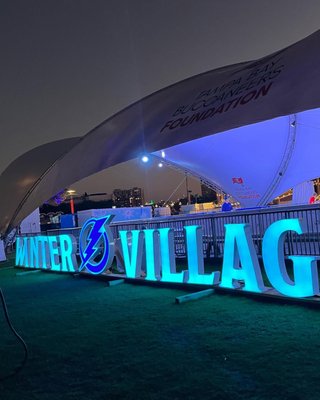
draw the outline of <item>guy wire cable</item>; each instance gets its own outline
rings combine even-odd
[[[16,368],[9,374],[2,377],[0,377],[0,381],[2,381],[17,374],[18,372],[22,370],[22,369],[26,363],[28,358],[28,348],[24,340],[23,339],[17,332],[13,326],[10,319],[4,295],[1,288],[0,289],[0,296],[3,307],[5,317],[9,327],[18,340],[20,341],[24,349],[24,358],[21,364]]]

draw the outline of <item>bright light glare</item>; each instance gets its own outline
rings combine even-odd
[[[161,168],[163,167],[163,163],[161,161],[159,164],[158,162],[158,167]]]
[[[141,160],[143,161],[141,162],[147,163],[149,161],[149,157],[145,155],[144,155]]]
[[[161,151],[161,157],[164,158],[165,158],[165,152],[163,151]]]

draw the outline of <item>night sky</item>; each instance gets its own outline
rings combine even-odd
[[[78,0],[0,0],[1,88],[0,92],[1,112],[0,122],[1,130],[0,171],[21,154],[43,143],[67,137],[82,136],[111,115],[144,96],[187,77],[228,64],[259,58],[291,44],[319,29],[320,13],[320,2],[316,0],[271,0],[267,1],[247,0]],[[110,192],[115,188],[144,186],[147,199],[167,199],[183,178],[182,174],[150,166],[144,167],[136,160],[123,165],[117,166],[78,183],[72,186],[79,192]],[[199,185],[193,181],[191,188],[194,193],[199,193]],[[174,197],[186,193],[184,184]]]

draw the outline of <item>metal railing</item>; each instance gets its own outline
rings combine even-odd
[[[222,257],[224,248],[225,224],[246,223],[250,225],[252,233],[253,244],[259,257],[262,253],[262,239],[267,228],[274,222],[282,219],[297,218],[304,220],[307,233],[300,235],[290,231],[286,236],[285,247],[284,251],[286,256],[294,254],[297,255],[311,255],[320,256],[320,205],[315,205],[283,207],[284,206],[259,209],[236,210],[228,212],[221,212],[183,215],[145,220],[117,223],[111,224],[115,237],[119,236],[119,230],[143,229],[171,228],[174,230],[175,242],[175,252],[177,257],[186,257],[185,235],[183,227],[189,225],[198,225],[202,227],[203,235],[203,252],[205,257]]]
[[[284,251],[286,256],[291,255],[311,255],[320,256],[320,205],[317,204],[313,205],[284,207],[282,206],[258,209],[234,210],[230,212],[211,212],[165,217],[159,217],[151,219],[111,223],[111,227],[114,237],[118,239],[120,230],[151,229],[156,229],[168,227],[174,229],[175,247],[175,251],[176,257],[186,257],[186,251],[184,226],[193,225],[198,225],[202,227],[203,235],[203,252],[205,257],[222,257],[223,255],[225,228],[224,224],[243,223],[248,223],[251,227],[253,242],[258,256],[261,256],[262,248],[262,241],[265,231],[273,222],[283,219],[298,218],[303,220],[306,225],[306,233],[301,235],[291,232],[286,235],[285,247]],[[47,235],[56,235],[63,232],[73,234],[78,240],[81,228],[71,228],[69,229],[58,229],[47,231]]]

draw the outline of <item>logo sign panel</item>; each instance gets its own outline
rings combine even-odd
[[[114,249],[112,232],[108,226],[113,218],[111,215],[98,219],[92,218],[87,220],[81,231],[79,243],[79,248],[81,260],[81,264],[78,271],[85,269],[92,274],[102,274],[106,269],[110,268],[114,257]]]

